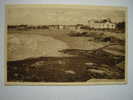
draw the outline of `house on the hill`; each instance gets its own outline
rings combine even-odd
[[[112,20],[108,19],[103,19],[101,20],[90,20],[88,21],[88,25],[90,29],[115,29],[116,28],[116,24],[110,21]]]

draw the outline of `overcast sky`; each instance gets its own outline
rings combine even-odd
[[[124,21],[125,17],[125,12],[123,11],[118,10],[114,9],[116,10],[97,9],[83,9],[65,8],[43,8],[39,7],[35,8],[36,7],[29,8],[31,7],[27,8],[22,7],[20,8],[14,8],[12,7],[7,9],[7,24],[10,25],[22,24],[35,25],[42,25],[59,24],[71,25],[76,24],[87,24],[88,20],[91,19],[95,19],[110,18],[114,22]]]

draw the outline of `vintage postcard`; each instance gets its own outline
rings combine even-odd
[[[122,84],[127,83],[127,8],[123,7],[97,6],[75,5],[35,5],[37,4],[31,5],[30,4],[24,5],[6,5],[6,21],[5,44],[5,84],[8,85],[73,85],[106,84]]]

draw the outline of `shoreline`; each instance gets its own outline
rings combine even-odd
[[[68,49],[69,48],[67,44],[60,40],[58,40],[52,37],[48,36],[43,37],[39,35],[29,34],[31,35],[26,34],[28,35],[22,34],[10,34],[8,37],[8,60],[19,60],[27,58],[35,57],[46,56],[66,56],[57,51],[59,50],[66,49]]]

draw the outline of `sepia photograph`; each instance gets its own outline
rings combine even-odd
[[[34,4],[25,4],[27,5],[19,4],[14,5],[6,5],[5,10],[6,11],[5,18],[6,25],[5,26],[5,62],[5,83],[8,85],[83,85],[96,84],[94,85],[103,84],[123,84],[127,83],[127,8],[123,7],[105,6],[74,5],[48,5],[44,4],[40,5]]]

